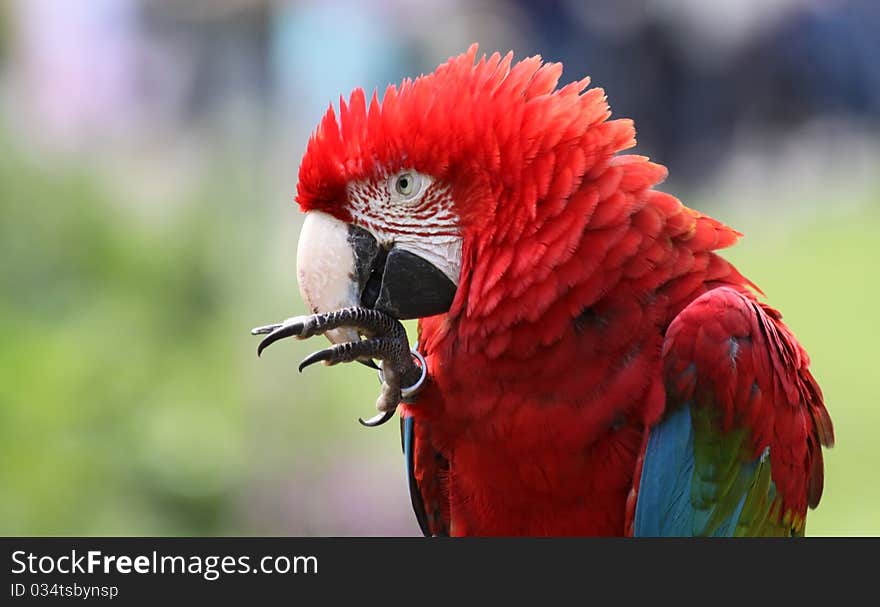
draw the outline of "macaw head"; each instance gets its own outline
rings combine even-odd
[[[399,319],[421,318],[467,307],[465,300],[475,274],[480,274],[481,288],[505,272],[486,252],[500,242],[515,242],[524,234],[535,234],[542,224],[560,212],[570,194],[617,151],[635,144],[630,121],[606,121],[610,114],[602,89],[586,90],[588,78],[556,89],[563,66],[532,57],[512,65],[512,55],[484,57],[475,63],[477,46],[473,44],[467,52],[439,66],[434,72],[386,89],[381,103],[375,92],[368,104],[363,90],[357,88],[347,101],[340,99],[338,116],[331,105],[310,139],[300,169],[296,200],[306,214],[298,247],[297,271],[301,294],[315,314],[352,306],[372,307]],[[333,342],[354,340],[351,330],[338,329],[327,334]]]

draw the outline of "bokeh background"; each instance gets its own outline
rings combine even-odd
[[[665,189],[747,234],[728,255],[763,289],[809,350],[836,426],[838,445],[827,454],[826,491],[820,507],[807,518],[810,535],[880,534],[880,433],[878,326],[880,227],[880,5],[873,0],[636,0],[600,2],[496,0],[420,1],[94,0],[8,0],[0,8],[0,534],[324,535],[417,535],[407,496],[396,424],[367,431],[355,419],[372,411],[378,381],[366,367],[315,368],[300,377],[294,365],[319,343],[282,342],[258,360],[249,327],[303,312],[295,281],[295,253],[300,219],[293,202],[298,163],[309,133],[329,104],[358,85],[368,90],[424,72],[478,40],[483,51],[508,50],[565,62],[565,82],[590,74],[609,96],[616,115],[636,119],[640,151],[671,168]]]

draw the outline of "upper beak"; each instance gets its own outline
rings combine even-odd
[[[313,313],[329,312],[346,307],[358,306],[380,310],[400,320],[426,317],[449,311],[457,286],[443,271],[416,253],[406,249],[405,245],[381,244],[374,235],[364,228],[343,222],[322,211],[311,211],[306,214],[300,237],[297,254],[297,275],[301,294]],[[357,333],[352,329],[341,328],[327,333],[328,338],[335,343],[358,340]]]

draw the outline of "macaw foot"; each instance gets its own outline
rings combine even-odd
[[[357,361],[380,370],[381,390],[375,405],[380,413],[368,420],[358,419],[363,425],[372,427],[380,425],[391,419],[399,403],[405,398],[411,398],[424,382],[427,370],[424,360],[415,350],[411,351],[405,329],[398,320],[380,311],[359,307],[350,307],[328,313],[293,317],[281,322],[251,329],[252,335],[267,335],[259,344],[257,351],[258,357],[266,347],[279,340],[289,337],[305,339],[339,328],[354,328],[364,339],[336,344],[307,356],[299,365],[299,371],[318,362],[331,366],[340,363]],[[380,360],[379,367],[374,363],[373,359]]]

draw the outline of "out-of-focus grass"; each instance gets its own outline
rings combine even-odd
[[[377,379],[363,368],[311,369],[302,377],[294,372],[295,361],[320,345],[316,342],[282,342],[257,361],[248,327],[301,312],[293,276],[297,220],[288,200],[275,205],[234,172],[220,170],[162,221],[146,222],[86,171],[22,160],[8,148],[0,158],[0,452],[0,534],[416,534],[406,493],[395,423],[371,432],[357,426],[354,417],[371,413]],[[807,347],[837,427],[838,445],[827,457],[826,493],[819,510],[809,516],[808,531],[814,534],[880,534],[879,442],[875,436],[880,414],[875,406],[878,323],[874,310],[880,217],[873,211],[860,211],[845,218],[821,218],[791,228],[739,220],[736,225],[751,236],[729,254],[766,292]]]

